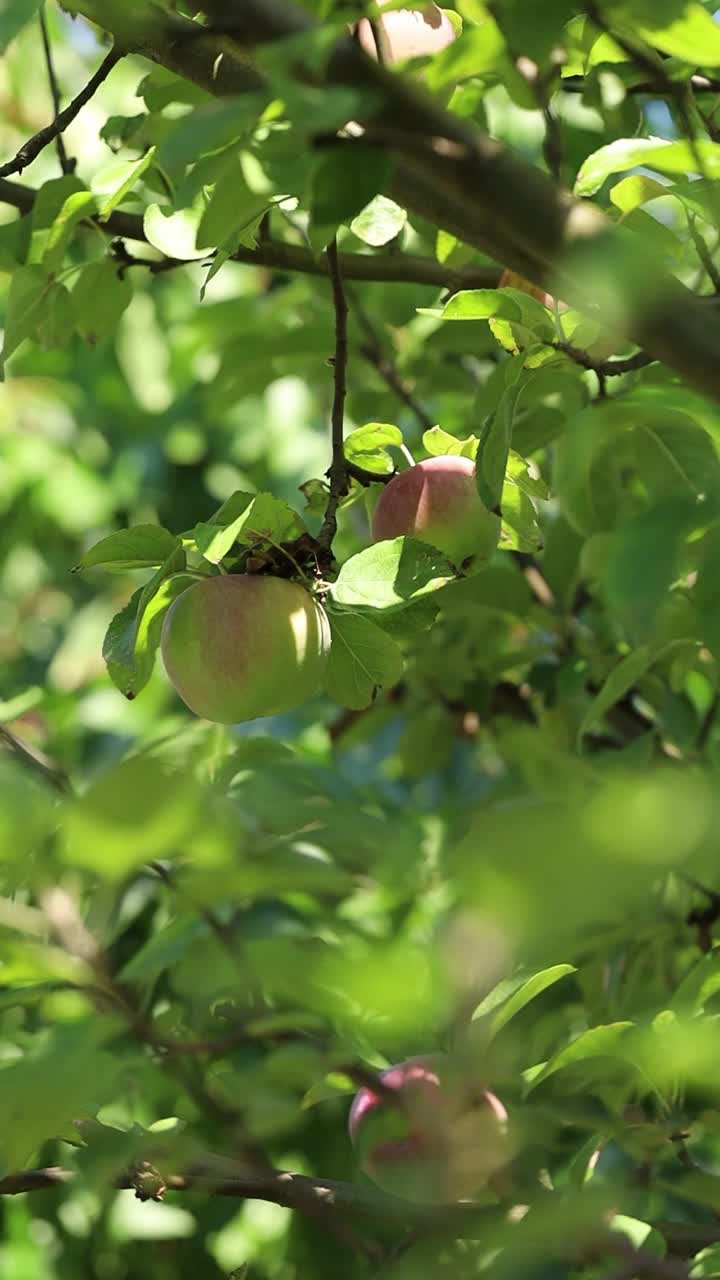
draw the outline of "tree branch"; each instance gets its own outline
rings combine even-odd
[[[454,270],[428,257],[405,254],[379,254],[341,253],[338,259],[344,278],[371,282],[404,283],[425,285],[454,292],[465,289],[497,287],[501,271],[494,267],[470,267]],[[269,239],[261,242],[256,249],[237,249],[232,260],[245,264],[294,273],[328,277],[328,268],[325,255],[315,256],[309,248]],[[141,216],[116,210],[105,220],[96,224],[111,236],[147,243]],[[23,213],[30,213],[38,193],[27,186],[0,178],[0,203],[11,205]],[[129,253],[126,257],[128,266],[142,265],[152,271],[189,266],[187,261],[161,258],[146,259],[134,258]]]
[[[263,1173],[243,1173],[237,1163],[221,1160],[239,1170],[230,1175],[214,1176],[202,1171],[165,1175],[162,1180],[166,1190],[180,1193],[193,1192],[214,1196],[264,1200],[312,1216],[337,1214],[390,1226],[418,1226],[428,1230],[449,1229],[466,1238],[482,1235],[489,1221],[495,1219],[496,1211],[467,1202],[445,1205],[420,1205],[393,1197],[369,1186],[328,1179],[313,1178],[278,1169]],[[0,1197],[55,1188],[64,1185],[75,1177],[72,1171],[57,1166],[16,1172],[0,1178]],[[136,1184],[136,1176],[127,1171],[114,1180],[117,1189],[133,1189]],[[199,1170],[208,1168],[200,1162]]]
[[[688,82],[694,93],[720,93],[720,79],[695,74],[690,77]],[[652,81],[646,81],[624,86],[626,95],[658,95],[658,87],[657,80]],[[561,79],[557,87],[561,92],[580,93],[585,92],[585,78],[581,76],[574,76]]]
[[[106,78],[123,55],[113,48],[106,56],[90,80],[65,109],[57,114],[53,121],[25,142],[13,159],[0,167],[0,178],[20,172],[31,163],[54,138],[59,138],[63,131],[69,126]],[[64,166],[64,172],[71,171]],[[15,203],[11,199],[7,203]]]
[[[262,1175],[234,1173],[230,1176],[211,1176],[206,1172],[167,1175],[162,1180],[167,1191],[244,1199],[258,1199],[314,1216],[338,1213],[350,1218],[398,1228],[418,1229],[424,1233],[452,1232],[455,1238],[475,1239],[484,1237],[498,1219],[497,1209],[465,1202],[445,1205],[418,1204],[396,1198],[369,1185],[309,1177],[278,1169]],[[720,1229],[717,1224],[691,1224],[663,1221],[653,1224],[666,1240],[674,1258],[666,1260],[643,1250],[642,1271],[633,1270],[632,1274],[653,1277],[657,1280],[676,1280],[679,1274],[686,1274],[679,1261],[679,1257],[693,1257],[699,1250],[720,1242]],[[62,1166],[17,1171],[0,1179],[0,1196],[57,1189],[71,1182],[76,1175]],[[614,1233],[607,1233],[598,1244],[598,1249],[635,1262],[633,1248]],[[135,1189],[137,1178],[126,1172],[114,1180],[116,1189]],[[660,1264],[658,1271],[652,1269],[652,1260]],[[662,1265],[664,1261],[671,1263],[667,1270]]]
[[[337,240],[333,238],[326,250],[329,273],[331,277],[335,319],[334,392],[331,421],[332,461],[327,473],[329,481],[329,495],[323,523],[318,536],[318,544],[326,551],[330,551],[337,528],[337,512],[340,502],[347,492],[349,483],[348,467],[344,451],[344,406],[346,394],[347,350],[347,324],[348,308],[337,251]]]
[[[38,15],[42,41],[55,118],[59,117],[61,110],[61,99],[60,90],[55,70],[44,4],[41,4]],[[75,170],[76,162],[68,157],[61,133],[59,131],[56,136],[56,147],[61,170],[64,175],[72,174]]]

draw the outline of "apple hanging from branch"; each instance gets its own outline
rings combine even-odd
[[[270,576],[233,574],[209,578],[192,585],[175,600],[167,612],[162,628],[161,649],[167,674],[183,701],[196,715],[218,723],[233,724],[290,710],[317,694],[322,682],[330,648],[330,627],[323,608],[301,584]]]
[[[378,542],[402,536],[409,536],[430,544],[440,550],[457,566],[472,555],[488,555],[497,544],[500,530],[500,518],[485,506],[477,492],[474,461],[461,455],[442,455],[429,458],[397,474],[384,488],[373,513],[372,526],[373,541]]]

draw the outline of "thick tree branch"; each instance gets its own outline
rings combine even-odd
[[[122,55],[114,48],[106,56],[90,80],[65,109],[57,114],[53,121],[25,142],[12,160],[0,166],[0,178],[20,172],[31,163],[54,138],[58,138],[77,116],[84,105],[88,102],[119,60]],[[64,172],[71,171],[64,165]]]
[[[430,258],[417,255],[395,254],[378,255],[340,252],[338,258],[344,279],[425,285],[454,292],[465,289],[497,287],[501,272],[496,267],[470,267],[454,270]],[[254,249],[238,249],[232,259],[245,264],[283,271],[328,277],[328,269],[325,255],[315,256],[310,249],[280,241],[264,240]],[[114,210],[107,219],[97,225],[110,235],[146,243],[142,219],[139,215]],[[0,178],[0,203],[11,205],[26,214],[31,210],[38,193],[31,188]],[[127,265],[143,265],[153,271],[189,265],[181,260],[157,258],[132,259]]]
[[[125,53],[139,54],[204,88],[212,94],[225,95],[266,92],[263,80],[254,66],[251,55],[239,48],[236,42],[222,35],[217,35],[201,24],[171,11],[169,7],[157,0],[145,0],[141,3],[129,3],[125,0],[62,0],[63,8],[74,14],[83,16],[112,34],[115,46]]]

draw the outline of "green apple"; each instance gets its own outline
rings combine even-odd
[[[161,646],[166,672],[183,701],[196,715],[220,723],[231,724],[288,711],[312,697],[321,687],[330,648],[330,627],[323,608],[300,584],[269,576],[225,575],[198,581],[181,594],[169,608],[162,627]]]

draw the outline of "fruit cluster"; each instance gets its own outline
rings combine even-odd
[[[231,724],[288,711],[309,699],[321,688],[330,651],[330,624],[321,602],[302,584],[265,574],[229,573],[194,582],[170,606],[163,624],[161,646],[165,667],[172,684],[192,712],[214,722]],[[497,517],[488,511],[477,494],[474,462],[462,456],[448,455],[428,459],[398,473],[384,488],[373,517],[372,534],[374,543],[407,535],[435,546],[458,567],[471,556],[489,551],[497,539]]]

